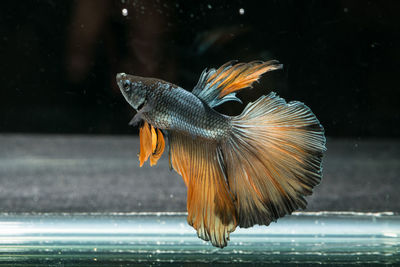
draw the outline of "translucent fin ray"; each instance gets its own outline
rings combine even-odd
[[[163,153],[165,148],[165,141],[162,133],[158,128],[156,136],[157,136],[156,146],[153,152],[150,156],[150,166],[156,165],[158,161]]]
[[[140,144],[140,151],[139,155],[140,167],[142,167],[145,161],[147,161],[149,157],[152,153],[152,139],[149,125],[145,120],[142,126],[139,130]]]
[[[139,131],[140,143],[140,151],[139,155],[140,167],[142,167],[144,163],[150,158],[150,166],[155,165],[160,158],[165,148],[165,141],[162,132],[158,129],[156,130],[151,124],[150,126],[145,120],[142,126],[141,126]]]
[[[231,61],[226,63],[216,70],[216,69],[205,70],[203,71],[197,84],[191,92],[196,95],[211,107],[215,107],[227,101],[236,101],[241,102],[241,100],[236,97],[236,91],[249,87],[252,87],[252,84],[259,79],[261,75],[269,71],[270,71],[282,68],[282,65],[278,61],[272,60],[267,62],[255,61],[248,63],[236,63],[236,61]]]
[[[221,247],[225,247],[229,238],[229,233],[235,230],[237,224],[235,206],[234,208],[233,200],[226,183],[224,174],[217,159],[217,144],[199,138],[195,139],[186,135],[170,131],[169,136],[172,166],[182,177],[188,189],[187,197],[188,223],[196,229],[199,237],[206,241],[210,241],[214,246]]]
[[[287,214],[291,214],[295,209],[307,207],[304,196],[311,194],[313,189],[320,181],[322,173],[322,154],[325,149],[324,129],[309,108],[300,102],[293,102],[287,103],[272,92],[267,96],[263,96],[253,103],[248,104],[241,115],[233,117],[232,123],[233,129],[231,137],[222,146],[226,164],[226,171],[230,188],[236,200],[236,207],[240,227],[249,227],[255,224],[266,225]]]

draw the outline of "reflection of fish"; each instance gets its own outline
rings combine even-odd
[[[190,92],[167,82],[151,78],[144,78],[121,73],[117,75],[117,82],[125,98],[131,106],[138,111],[131,123],[144,122],[140,129],[140,167],[150,157],[150,165],[156,164],[164,150],[165,144],[163,134],[168,137],[170,165],[182,176],[188,189],[187,199],[188,223],[196,229],[198,236],[204,240],[210,240],[214,246],[225,247],[230,234],[237,226],[250,227],[256,224],[265,225],[297,209],[306,207],[305,195],[310,195],[314,186],[320,182],[322,153],[325,149],[324,129],[309,108],[300,102],[287,102],[273,93],[263,96],[253,103],[249,103],[240,115],[231,117],[216,112],[213,108],[226,101],[240,101],[235,95],[236,91],[251,86],[263,73],[281,68],[277,61],[243,63],[227,63],[216,70],[212,69],[203,71],[195,88]]]
[[[209,31],[203,31],[197,34],[194,45],[197,54],[200,55],[204,54],[211,49],[217,50],[220,49],[224,49],[230,43],[234,43],[235,39],[239,38],[250,31],[250,28],[236,25],[227,27],[223,26],[217,27]]]

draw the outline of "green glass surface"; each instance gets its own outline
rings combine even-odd
[[[223,249],[216,248],[198,238],[195,232],[186,222],[186,214],[179,213],[69,214],[0,214],[0,266],[10,265],[31,266],[43,265],[98,266],[155,265],[188,266],[228,264],[238,266],[252,264],[284,265],[337,264],[341,265],[372,264],[400,264],[400,216],[392,213],[365,213],[321,212],[319,213],[296,213],[281,219],[267,227],[259,226],[247,229],[238,229],[232,234],[228,246]]]

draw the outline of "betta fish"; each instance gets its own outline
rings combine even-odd
[[[169,166],[182,176],[187,188],[187,221],[196,230],[199,237],[217,247],[226,247],[229,235],[237,226],[247,228],[256,224],[268,226],[272,222],[300,208],[305,209],[307,203],[304,196],[311,195],[314,187],[321,182],[322,170],[322,158],[325,147],[324,129],[312,111],[303,102],[293,101],[288,103],[273,92],[247,104],[241,114],[236,116],[228,116],[215,111],[216,107],[228,101],[242,101],[235,95],[239,90],[250,87],[264,73],[282,68],[278,61],[272,60],[267,62],[257,61],[246,63],[229,62],[216,69],[204,69],[196,85],[191,92],[169,82],[153,78],[145,78],[122,73],[117,74],[116,79],[119,87],[126,100],[137,112],[130,124],[139,124],[140,149],[139,158],[141,167],[149,158],[151,166],[157,163],[165,148],[168,139]]]

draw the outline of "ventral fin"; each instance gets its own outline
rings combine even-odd
[[[152,141],[150,129],[149,125],[145,120],[142,126],[139,131],[140,143],[140,151],[139,155],[140,167],[142,167],[145,161],[147,161],[149,157],[152,153]]]
[[[139,155],[140,167],[142,167],[144,163],[150,158],[150,166],[156,165],[159,159],[164,151],[165,147],[165,141],[162,133],[158,128],[157,130],[151,125],[145,121],[139,131],[140,143],[140,151]]]
[[[165,148],[165,141],[162,132],[158,129],[157,128],[156,139],[156,146],[153,152],[150,156],[150,166],[156,165],[158,161],[163,153]]]
[[[234,60],[226,63],[216,70],[217,69],[204,70],[201,75],[197,85],[195,87],[192,92],[205,102],[211,107],[215,107],[227,101],[242,101],[235,96],[236,92],[247,87],[252,87],[252,84],[259,79],[262,74],[272,70],[281,69],[282,65],[278,61],[272,60],[267,62],[255,61],[248,63],[236,63]]]

